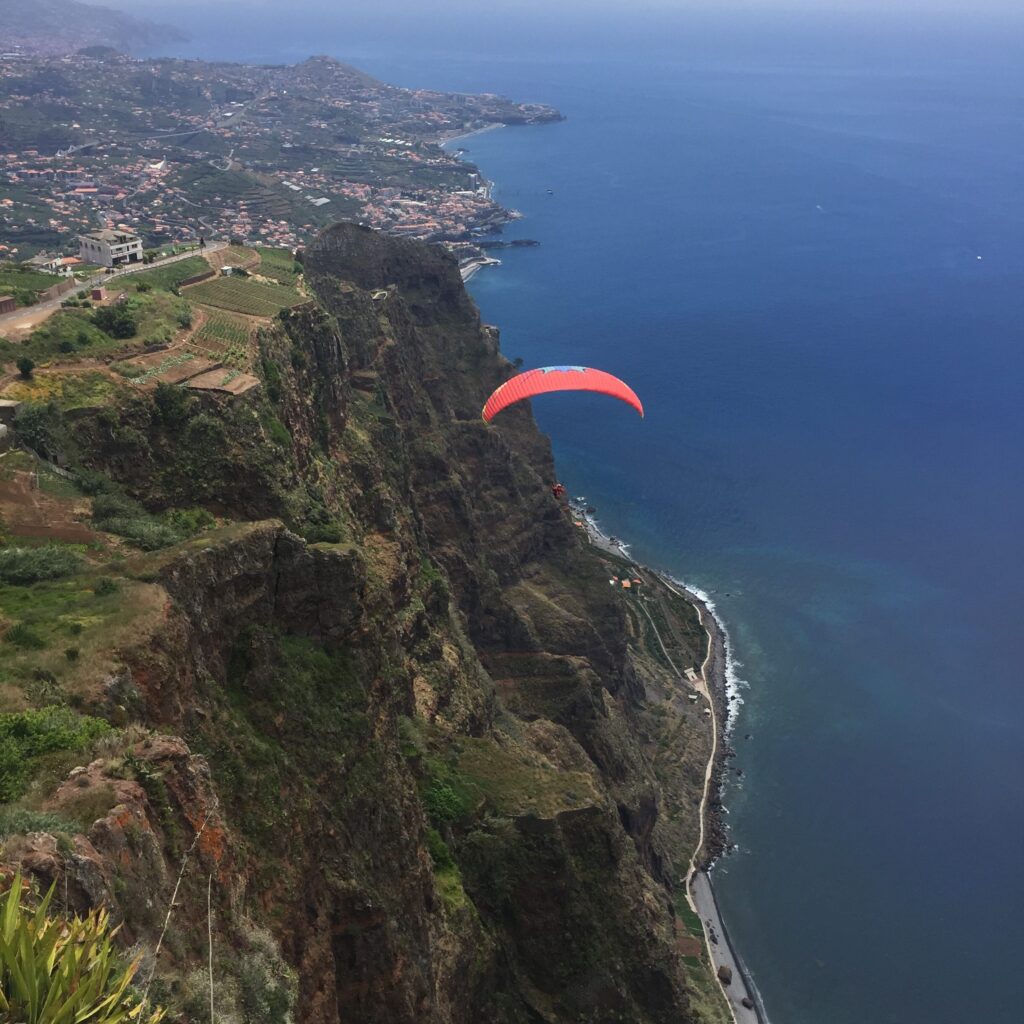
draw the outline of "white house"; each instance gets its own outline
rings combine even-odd
[[[79,235],[80,256],[83,261],[113,268],[122,264],[140,262],[143,257],[143,245],[140,237],[131,233],[106,229]]]

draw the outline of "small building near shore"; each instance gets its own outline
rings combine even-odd
[[[699,677],[693,666],[685,668],[685,675],[688,681],[695,683],[699,682]]]

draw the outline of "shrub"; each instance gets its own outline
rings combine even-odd
[[[65,340],[59,343],[59,351],[63,353],[70,353],[74,351],[74,346],[72,342],[68,340]]]
[[[0,714],[0,802],[10,802],[21,795],[33,773],[36,764],[40,759],[57,752],[77,752],[87,750],[95,740],[111,731],[110,725],[100,719],[84,715],[79,715],[67,708],[53,706],[37,710]]]
[[[165,1013],[160,1008],[147,1012],[139,1006],[130,986],[140,964],[140,957],[125,965],[114,943],[116,929],[111,929],[108,910],[94,909],[84,918],[66,918],[50,915],[49,910],[56,882],[36,910],[22,902],[22,882],[20,870],[13,878],[0,915],[0,1002],[6,1019],[27,1024],[55,1024],[87,1020],[92,1024],[123,1024],[129,1020],[142,1024],[159,1024]]]
[[[4,635],[4,642],[27,650],[34,649],[43,649],[46,645],[45,641],[37,633],[24,623],[16,623],[10,627]]]
[[[142,376],[146,371],[140,366],[128,364],[123,362],[113,364],[111,368],[120,375],[128,379],[133,379]]]
[[[76,340],[76,344],[80,347],[88,347],[93,341],[87,331],[82,330],[77,333]]]
[[[170,426],[179,426],[187,420],[196,405],[185,389],[164,383],[158,383],[154,395],[154,404],[161,421]]]
[[[67,647],[64,652],[66,658],[69,662],[73,663],[77,661],[80,653],[78,647]]]
[[[150,283],[143,281],[139,281],[136,285],[136,291],[140,293],[144,293],[148,292],[152,290],[152,286]]]
[[[34,361],[30,358],[26,356],[20,356],[16,362],[16,366],[22,379],[27,379],[31,378],[35,365]]]
[[[279,370],[275,363],[268,357],[262,357],[261,363],[267,394],[271,401],[276,403],[282,398],[282,388],[281,375]]]
[[[450,823],[463,818],[471,808],[470,799],[449,781],[443,779],[433,778],[424,796],[424,805],[430,819],[435,822]]]
[[[102,530],[124,537],[143,550],[155,550],[178,542],[182,537],[174,528],[150,515],[135,502],[125,496],[115,493],[99,494],[94,498],[92,518],[95,525]]]
[[[112,338],[123,339],[134,337],[137,332],[137,322],[129,307],[122,305],[115,305],[97,309],[93,314],[93,323]]]
[[[94,595],[99,597],[109,595],[118,591],[119,587],[118,583],[110,577],[104,576],[99,579],[94,587]]]
[[[427,832],[427,847],[435,868],[442,870],[454,867],[454,861],[444,839],[436,829],[430,828]]]
[[[164,517],[168,525],[184,536],[192,536],[214,525],[216,521],[213,515],[203,508],[196,507],[187,509],[175,509],[166,513]]]
[[[193,320],[191,311],[186,309],[179,312],[176,319],[180,327],[185,328],[191,327]]]
[[[276,444],[282,447],[290,447],[292,442],[292,438],[286,427],[275,417],[269,417],[266,422],[267,430],[271,440]]]
[[[125,496],[114,493],[98,494],[93,500],[92,519],[97,520],[103,520],[118,517],[127,517],[139,515],[142,511],[138,504]]]
[[[10,548],[0,551],[0,581],[21,585],[31,584],[43,580],[58,578],[72,574],[80,569],[82,562],[79,556],[69,549],[54,544],[35,548]]]
[[[105,531],[125,538],[142,550],[147,551],[156,550],[177,543],[181,538],[172,528],[160,523],[147,515],[138,517],[120,517],[104,520],[97,524]]]

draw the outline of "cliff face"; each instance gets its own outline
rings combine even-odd
[[[89,707],[124,727],[94,762],[56,788],[47,806],[56,811],[100,793],[110,810],[69,845],[37,832],[8,845],[7,856],[65,884],[73,907],[106,901],[123,916],[126,936],[152,949],[182,857],[188,858],[176,911],[156,962],[156,992],[188,1013],[206,933],[205,885],[212,875],[223,996],[244,1020],[289,1020],[315,1022],[676,1021],[692,1020],[674,910],[679,895],[665,844],[696,827],[689,801],[668,831],[646,691],[659,675],[634,647],[636,628],[601,559],[584,543],[549,488],[555,476],[549,447],[525,406],[508,411],[494,427],[479,419],[484,397],[512,371],[464,290],[455,262],[442,251],[341,224],[325,232],[304,256],[314,299],[262,337],[264,394],[232,406],[164,405],[141,399],[68,425],[60,443],[79,463],[118,481],[150,508],[200,504],[235,522],[174,548],[128,561],[125,578],[158,610],[116,650],[116,668],[86,696]]]

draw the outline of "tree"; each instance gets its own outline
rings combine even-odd
[[[194,404],[185,389],[164,383],[158,383],[154,395],[154,404],[160,420],[166,425],[172,427],[179,427],[189,419],[192,413]]]
[[[117,339],[125,339],[134,337],[137,331],[137,322],[131,310],[125,305],[113,305],[97,309],[93,315],[93,323],[111,337]]]
[[[49,913],[56,882],[34,911],[23,903],[21,872],[17,872],[0,907],[0,1011],[4,1019],[32,1024],[59,1024],[66,1021],[88,1021],[92,1024],[158,1024],[165,1017],[162,1008],[147,1012],[145,1007],[139,1007],[130,987],[141,958],[124,965],[113,942],[117,929],[111,929],[107,910],[94,910],[84,918],[65,919]]]
[[[22,356],[17,359],[16,366],[22,378],[27,380],[31,378],[35,365],[34,361],[27,356]]]

